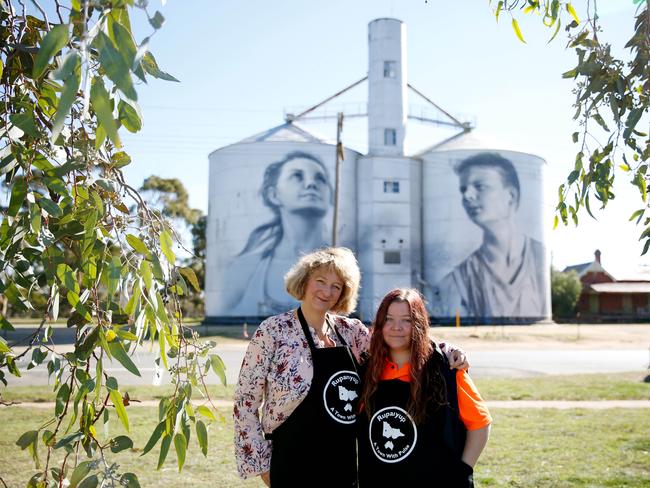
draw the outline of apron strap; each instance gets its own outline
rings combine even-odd
[[[300,306],[297,311],[298,318],[311,350],[316,349],[310,330]],[[329,328],[333,329],[337,336],[342,346],[347,347],[348,345],[347,343],[336,327],[331,322],[329,315],[326,315],[326,322]]]
[[[316,348],[308,325],[300,306],[297,311],[298,318],[305,336],[309,345],[311,351],[313,352]]]

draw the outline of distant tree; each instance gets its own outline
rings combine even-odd
[[[650,0],[626,0],[638,5],[634,23],[634,33],[624,46],[631,53],[628,59],[618,59],[612,46],[601,39],[603,30],[597,10],[599,2],[587,0],[584,4],[585,18],[581,20],[571,2],[556,0],[506,0],[495,2],[491,0],[497,20],[504,14],[510,15],[512,28],[520,41],[525,42],[525,37],[520,28],[516,16],[519,11],[523,15],[536,15],[552,32],[551,41],[556,37],[561,27],[565,27],[568,47],[574,50],[577,57],[577,65],[562,75],[575,80],[575,119],[581,128],[572,134],[573,142],[579,145],[574,164],[564,184],[560,185],[555,226],[560,220],[566,225],[570,218],[577,226],[579,211],[584,208],[593,218],[592,207],[595,200],[602,210],[614,197],[615,169],[620,168],[628,174],[628,180],[639,192],[643,207],[633,212],[629,220],[644,226],[639,238],[644,243],[640,254],[645,254],[650,247],[650,202],[648,198],[650,143],[648,135],[650,100]]]
[[[188,193],[183,183],[178,178],[164,178],[153,175],[145,179],[140,189],[148,198],[147,199],[161,214],[175,222],[177,228],[184,227],[190,231],[192,242],[192,249],[187,251],[191,256],[182,259],[184,266],[194,271],[194,277],[187,275],[187,279],[196,279],[199,289],[195,290],[192,286],[181,286],[179,300],[184,315],[195,317],[202,316],[204,312],[203,294],[205,274],[204,270],[205,252],[205,232],[206,218],[201,211],[190,207]]]
[[[172,218],[179,218],[189,225],[196,223],[198,219],[202,216],[202,212],[198,209],[194,209],[189,206],[189,195],[183,183],[178,178],[164,178],[154,175],[145,179],[140,189],[142,192],[152,191],[155,196],[154,201],[148,199],[150,203],[157,207],[161,208],[163,215]]]
[[[553,316],[559,318],[573,318],[576,313],[576,308],[582,289],[582,284],[576,272],[575,271],[563,272],[551,269],[551,292]]]

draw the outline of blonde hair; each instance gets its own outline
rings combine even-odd
[[[303,300],[307,283],[312,273],[318,269],[324,268],[330,271],[336,272],[343,282],[344,286],[339,299],[330,311],[344,315],[348,315],[356,308],[360,283],[360,271],[356,258],[350,249],[342,247],[330,247],[319,249],[301,257],[284,276],[286,291],[297,300]]]

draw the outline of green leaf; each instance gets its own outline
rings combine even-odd
[[[164,16],[158,11],[156,11],[154,15],[154,16],[149,19],[149,22],[153,28],[157,30],[161,28],[165,20]]]
[[[165,429],[166,423],[164,419],[163,421],[158,424],[154,430],[143,450],[141,456],[143,456],[149,452],[156,444],[160,438]]]
[[[185,462],[187,443],[185,436],[179,432],[174,437],[174,444],[177,456],[178,465],[179,469],[179,473],[181,471]]]
[[[169,450],[172,440],[172,436],[167,435],[162,439],[157,468],[155,469],[160,470],[165,460]]]
[[[129,430],[129,422],[128,417],[123,401],[122,397],[118,390],[114,389],[110,389],[109,394],[110,398],[116,410],[118,417],[124,426],[128,433]]]
[[[522,33],[519,27],[517,20],[513,17],[512,20],[512,26],[517,36],[522,43],[526,43],[526,42],[523,37]]]
[[[46,197],[40,197],[37,202],[40,207],[49,215],[56,218],[63,216],[63,210],[53,201]]]
[[[57,393],[55,405],[55,416],[58,417],[62,414],[69,399],[70,393],[70,389],[67,383],[62,384]]]
[[[68,290],[67,295],[66,294],[68,302],[86,321],[90,322],[93,319],[89,311],[81,301],[79,295],[72,290]]]
[[[214,372],[220,379],[223,385],[226,386],[227,382],[225,372],[226,368],[224,363],[222,359],[217,355],[210,355],[210,363]]]
[[[5,340],[0,337],[0,353],[4,354],[6,353],[10,353],[11,351],[11,350],[5,341]]]
[[[145,71],[155,78],[162,79],[168,81],[179,82],[179,80],[165,72],[161,71],[154,57],[151,53],[147,51],[142,58],[142,65]]]
[[[114,341],[109,343],[109,347],[110,351],[114,358],[118,360],[128,371],[135,375],[140,376],[141,375],[137,367],[133,362],[125,350],[121,342]]]
[[[142,255],[146,257],[150,254],[149,250],[145,244],[139,238],[131,234],[127,234],[126,239],[127,243],[137,252]]]
[[[111,104],[108,93],[105,88],[103,82],[100,78],[95,78],[92,84],[90,96],[92,106],[97,116],[99,125],[106,131],[106,133],[113,143],[118,147],[122,146],[118,133],[116,123],[114,119]]]
[[[63,129],[66,118],[70,111],[76,99],[80,84],[80,69],[81,61],[78,53],[74,51],[70,53],[74,66],[70,74],[64,81],[64,86],[52,123],[52,131],[51,140],[55,141]]]
[[[92,475],[81,482],[78,486],[78,488],[95,488],[98,486],[99,482],[97,475]]]
[[[130,67],[124,60],[120,52],[115,46],[112,41],[103,31],[99,31],[93,43],[99,52],[99,60],[109,79],[114,82],[118,89],[131,100],[137,100],[137,94],[134,88],[130,73]]]
[[[498,22],[500,13],[502,9],[504,4],[503,0],[502,0],[498,2],[497,8],[495,14],[496,22]]]
[[[650,238],[646,238],[646,240],[641,254],[642,256],[645,255],[650,247]]]
[[[214,414],[210,408],[206,406],[202,405],[197,407],[197,412],[204,416],[204,417],[208,418],[212,420],[216,420],[216,418]]]
[[[118,436],[110,440],[110,450],[114,453],[118,453],[124,450],[133,448],[133,441],[127,436],[121,435],[123,436]]]
[[[11,196],[9,206],[7,211],[9,216],[14,217],[17,215],[24,201],[27,194],[28,184],[24,177],[19,177],[14,180],[14,184],[11,192]]]
[[[595,112],[592,116],[593,119],[607,132],[609,132],[610,131],[604,120],[600,114],[596,113]]]
[[[141,488],[136,474],[128,472],[123,474],[120,479],[120,485],[126,488]]]
[[[200,419],[196,423],[196,430],[198,441],[202,452],[207,458],[208,444],[208,439],[207,430],[205,425]]]
[[[199,283],[195,273],[193,269],[188,267],[183,267],[178,270],[190,283],[197,292],[201,292]]]
[[[114,153],[111,157],[111,161],[116,168],[121,168],[131,163],[131,157],[126,153],[122,151]]]
[[[580,20],[574,8],[571,4],[572,3],[567,3],[566,5],[566,9],[567,11],[572,17],[576,23],[576,24],[580,24]]]
[[[65,46],[69,39],[69,24],[60,24],[52,28],[41,41],[39,50],[35,60],[34,61],[32,73],[33,78],[38,78],[42,75],[49,63],[51,58]]]
[[[118,117],[123,126],[129,131],[133,133],[137,133],[142,127],[141,116],[138,109],[133,106],[132,105],[121,100],[118,105]]]
[[[33,138],[37,138],[39,135],[38,129],[32,112],[21,112],[23,113],[12,114],[9,118],[12,124],[22,130],[26,134]]]
[[[16,329],[13,326],[5,317],[0,315],[0,330],[3,330],[12,331]]]
[[[38,431],[34,430],[33,431],[29,431],[22,434],[16,442],[15,444],[23,450],[27,448],[31,444],[37,441],[38,437]]]
[[[626,123],[626,127],[624,131],[623,136],[626,140],[629,137],[640,119],[643,113],[643,108],[639,107],[631,110],[627,118]]]
[[[85,461],[78,464],[74,470],[70,479],[70,483],[69,488],[76,488],[81,480],[90,472],[92,461]]]
[[[557,35],[559,31],[561,25],[561,21],[558,17],[555,30],[553,34],[547,43],[549,43],[553,41]]]
[[[170,264],[173,265],[175,264],[175,260],[176,258],[174,253],[172,250],[173,243],[171,234],[167,230],[163,230],[160,235],[160,241],[161,249]]]

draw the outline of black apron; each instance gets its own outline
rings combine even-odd
[[[373,415],[369,419],[363,410],[357,420],[359,437],[359,488],[405,487],[414,488],[420,487],[461,488],[472,487],[471,468],[460,461],[465,439],[465,430],[459,417],[456,388],[455,371],[449,371],[445,356],[436,349],[427,365],[429,376],[437,367],[445,380],[448,405],[438,406],[431,402],[428,406],[425,420],[417,425],[406,410],[410,396],[410,384],[397,379],[379,382],[377,390],[373,397]]]
[[[358,399],[361,392],[356,360],[337,329],[333,327],[342,345],[337,347],[316,348],[304,316],[299,307],[298,316],[312,355],[313,377],[308,394],[288,418],[266,438],[272,440],[272,452],[270,474],[271,488],[314,487],[351,488],[357,487],[356,452],[356,429],[355,425]]]

